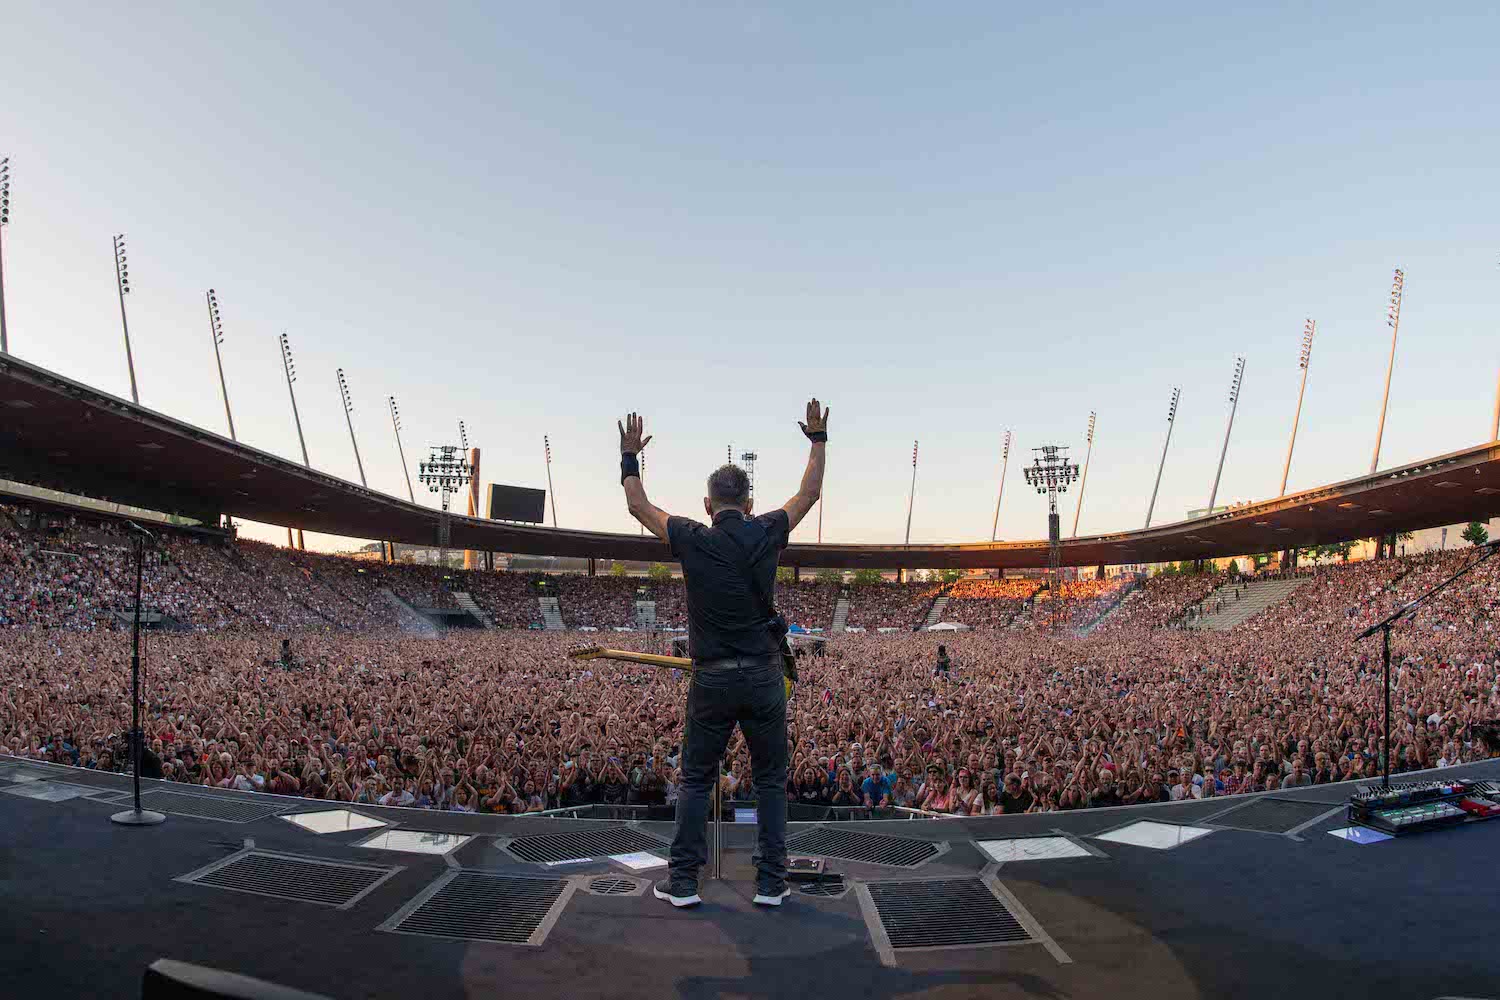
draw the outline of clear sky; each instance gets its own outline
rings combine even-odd
[[[633,408],[648,416],[647,490],[669,511],[699,513],[703,478],[733,445],[758,450],[761,507],[794,493],[806,451],[795,422],[812,393],[833,407],[824,540],[896,542],[904,531],[912,439],[922,440],[912,541],[988,539],[1005,427],[1016,434],[1000,537],[1044,536],[1045,502],[1022,483],[1020,464],[1042,442],[1070,444],[1081,461],[1088,410],[1100,414],[1080,533],[1140,527],[1156,470],[1171,385],[1184,389],[1155,519],[1168,522],[1206,503],[1223,435],[1234,356],[1249,357],[1220,502],[1275,495],[1297,394],[1299,337],[1306,316],[1319,322],[1290,488],[1307,487],[1368,471],[1389,344],[1384,312],[1394,266],[1406,269],[1406,299],[1381,465],[1396,465],[1487,439],[1500,363],[1499,17],[1493,4],[1257,6],[1240,11],[1113,5],[1051,14],[1016,5],[353,5],[14,5],[6,6],[0,153],[13,157],[12,225],[3,233],[11,348],[19,357],[128,397],[111,259],[110,234],[127,232],[133,287],[128,307],[143,405],[224,431],[203,292],[219,291],[229,391],[241,440],[287,457],[299,457],[275,340],[286,329],[297,357],[299,402],[314,466],[357,482],[334,372],[346,368],[370,486],[405,495],[384,397],[398,396],[411,463],[467,423],[489,480],[545,487],[542,434],[551,436],[561,526],[634,532],[618,489],[616,418]]]

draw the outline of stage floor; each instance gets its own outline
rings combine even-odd
[[[7,969],[0,997],[109,997],[137,995],[143,968],[161,956],[194,962],[336,997],[472,997],[500,995],[591,997],[1106,997],[1500,997],[1499,821],[1363,844],[1337,838],[1349,785],[1189,803],[983,820],[793,824],[793,850],[863,858],[827,862],[846,877],[842,891],[826,897],[794,892],[778,910],[754,908],[749,859],[753,826],[729,825],[724,881],[703,883],[704,905],[681,912],[649,896],[649,883],[665,869],[634,870],[604,854],[662,850],[669,824],[469,816],[359,807],[355,812],[384,826],[317,834],[285,818],[325,810],[327,804],[147,782],[147,806],[170,812],[164,826],[131,829],[110,824],[124,778],[0,759],[0,932]],[[406,853],[359,845],[374,835],[421,831],[410,846],[439,853]],[[1500,761],[1443,772],[1500,778]]]

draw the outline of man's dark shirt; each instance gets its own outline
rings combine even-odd
[[[789,518],[783,509],[749,519],[733,509],[717,512],[710,527],[680,516],[668,518],[668,535],[671,552],[681,563],[686,584],[690,657],[699,662],[742,656],[774,655],[778,649],[766,627],[767,614],[755,588],[740,568],[747,563],[760,582],[760,593],[773,594],[778,555],[788,542]]]
[[[1106,789],[1095,792],[1088,801],[1090,807],[1097,807],[1118,806],[1124,804],[1116,789],[1112,786]]]
[[[1018,794],[1014,794],[1008,790],[1000,792],[999,801],[1005,814],[1024,813],[1034,802],[1034,796],[1028,791],[1023,789]]]

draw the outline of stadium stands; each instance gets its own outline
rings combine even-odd
[[[151,637],[144,684],[150,742],[172,779],[346,801],[513,813],[584,801],[663,803],[673,798],[683,681],[652,669],[565,660],[575,635],[539,632],[538,594],[557,594],[570,627],[628,628],[638,596],[654,600],[663,624],[685,623],[681,581],[450,571],[447,590],[438,569],[323,556],[163,528],[145,572],[145,604],[191,631]],[[1354,633],[1457,569],[1469,555],[1462,551],[1304,570],[1293,593],[1220,633],[1167,628],[1227,578],[1207,574],[1154,577],[1132,591],[1085,639],[1050,633],[1049,598],[1032,580],[966,580],[950,586],[950,615],[976,631],[948,638],[953,672],[933,672],[937,636],[909,631],[943,588],[934,584],[850,586],[852,623],[894,634],[839,636],[824,659],[808,660],[791,711],[792,791],[801,802],[837,802],[843,773],[854,783],[877,760],[903,776],[894,798],[954,812],[1032,811],[1221,794],[1367,776],[1380,766],[1378,649],[1351,643]],[[15,506],[0,509],[0,676],[0,751],[88,767],[121,769],[120,735],[128,723],[127,674],[119,615],[131,602],[132,555],[118,525],[73,517],[43,525]],[[1395,771],[1483,756],[1471,723],[1500,716],[1500,561],[1495,561],[1397,631]],[[433,607],[461,588],[506,628],[419,638],[405,636],[381,593],[388,588],[418,607]],[[830,622],[841,585],[810,581],[780,586],[781,603],[802,623]],[[1086,620],[1133,581],[1117,579],[1068,584],[1070,621]],[[736,743],[729,768],[736,794],[748,794],[746,750]],[[610,641],[659,650],[662,640],[637,632]],[[292,668],[279,663],[280,637],[292,638]]]

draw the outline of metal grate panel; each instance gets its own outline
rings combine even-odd
[[[796,853],[895,867],[915,867],[943,852],[938,844],[924,840],[831,828],[818,828],[787,839],[787,849]]]
[[[1329,811],[1331,807],[1328,803],[1298,801],[1265,797],[1254,800],[1241,807],[1222,814],[1208,822],[1214,825],[1268,833],[1285,833]]]
[[[259,850],[248,850],[178,879],[185,882],[242,892],[344,908],[351,906],[380,883],[402,869],[397,867],[345,863]]]
[[[842,896],[847,892],[848,886],[841,875],[832,875],[813,882],[799,883],[800,892],[805,895],[829,898],[837,898]]]
[[[152,789],[141,793],[142,808],[171,814],[236,823],[247,823],[273,816],[284,810],[286,806],[261,800],[188,794],[164,789]]]
[[[380,927],[384,931],[463,940],[528,945],[540,945],[568,900],[569,880],[532,877],[519,877],[464,870],[446,874]]]
[[[644,883],[629,878],[614,876],[608,876],[591,879],[588,883],[585,891],[591,894],[603,896],[624,895],[638,895],[644,887]]]
[[[510,853],[522,861],[538,864],[599,857],[659,849],[667,844],[663,840],[629,827],[614,827],[602,830],[591,830],[531,836],[517,838],[505,846]]]
[[[866,883],[880,922],[893,949],[992,945],[1028,942],[1034,940],[1005,904],[980,877],[961,877],[946,879],[911,881],[881,881]]]

